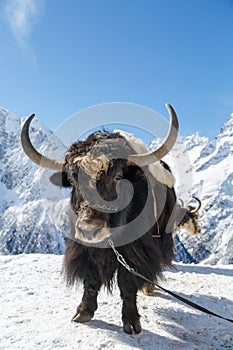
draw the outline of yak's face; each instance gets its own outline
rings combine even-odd
[[[75,238],[87,243],[97,243],[104,240],[110,236],[111,214],[118,211],[116,204],[116,201],[118,197],[117,189],[120,187],[120,183],[124,176],[124,161],[119,159],[119,160],[110,161],[108,166],[106,165],[105,169],[101,169],[101,173],[97,172],[95,178],[95,170],[91,174],[80,168],[75,168],[69,178],[73,188],[71,202],[76,216],[75,231]]]
[[[71,203],[74,215],[75,239],[88,244],[98,243],[103,241],[110,237],[112,228],[119,227],[127,223],[127,209],[132,198],[132,186],[143,178],[143,171],[138,167],[133,165],[129,165],[127,161],[127,154],[122,158],[113,158],[124,152],[132,153],[132,149],[128,149],[124,139],[118,139],[108,146],[107,148],[111,150],[110,154],[106,151],[106,143],[104,145],[104,154],[103,147],[95,147],[84,154],[72,151],[72,153],[65,158],[67,162],[63,173],[57,173],[52,176],[51,180],[55,185],[59,176],[63,186],[72,186],[71,199]]]
[[[194,213],[191,211],[195,209],[195,207],[189,206],[188,206],[187,210],[178,228],[182,228],[186,230],[189,234],[193,235],[197,235],[201,233],[201,228],[199,224],[199,213],[198,211]]]

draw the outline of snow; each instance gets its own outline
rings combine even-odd
[[[107,349],[117,350],[140,349],[149,349],[172,350],[176,349],[191,350],[210,350],[233,349],[233,327],[231,323],[205,314],[189,307],[161,291],[155,290],[154,296],[150,297],[138,292],[138,304],[143,330],[140,335],[128,335],[123,332],[121,321],[121,303],[118,287],[115,287],[112,295],[108,294],[104,289],[100,291],[98,302],[99,306],[93,319],[88,323],[84,324],[72,323],[71,319],[82,296],[82,287],[71,289],[65,286],[61,272],[63,256],[59,255],[23,254],[12,256],[0,256],[0,271],[1,281],[0,304],[1,309],[0,316],[1,329],[0,336],[0,350],[51,349],[66,349],[71,350],[84,349]],[[165,272],[165,278],[161,285],[217,313],[229,318],[233,316],[233,300],[232,287],[233,265],[228,266],[186,265],[179,263],[176,268]]]

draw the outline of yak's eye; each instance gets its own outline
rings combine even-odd
[[[115,181],[120,181],[123,177],[123,176],[122,172],[118,172],[120,173],[117,173],[115,177]]]

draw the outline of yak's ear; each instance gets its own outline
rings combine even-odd
[[[62,172],[57,172],[53,174],[50,178],[50,182],[55,185],[61,187],[70,187],[71,185],[69,180],[68,179],[67,175],[64,171]]]

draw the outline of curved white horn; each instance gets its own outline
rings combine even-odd
[[[29,127],[31,122],[35,116],[35,114],[32,114],[26,121],[23,126],[21,133],[21,143],[25,153],[32,161],[41,167],[51,170],[56,171],[62,171],[65,162],[61,160],[52,159],[44,156],[39,153],[34,147],[31,142],[29,135]]]
[[[170,117],[170,125],[169,129],[168,134],[163,144],[156,150],[152,152],[144,154],[136,154],[131,155],[128,157],[128,161],[133,162],[140,166],[145,166],[160,160],[171,150],[175,143],[177,138],[178,134],[179,125],[177,116],[172,106],[168,104],[166,104],[166,109],[167,107]]]

